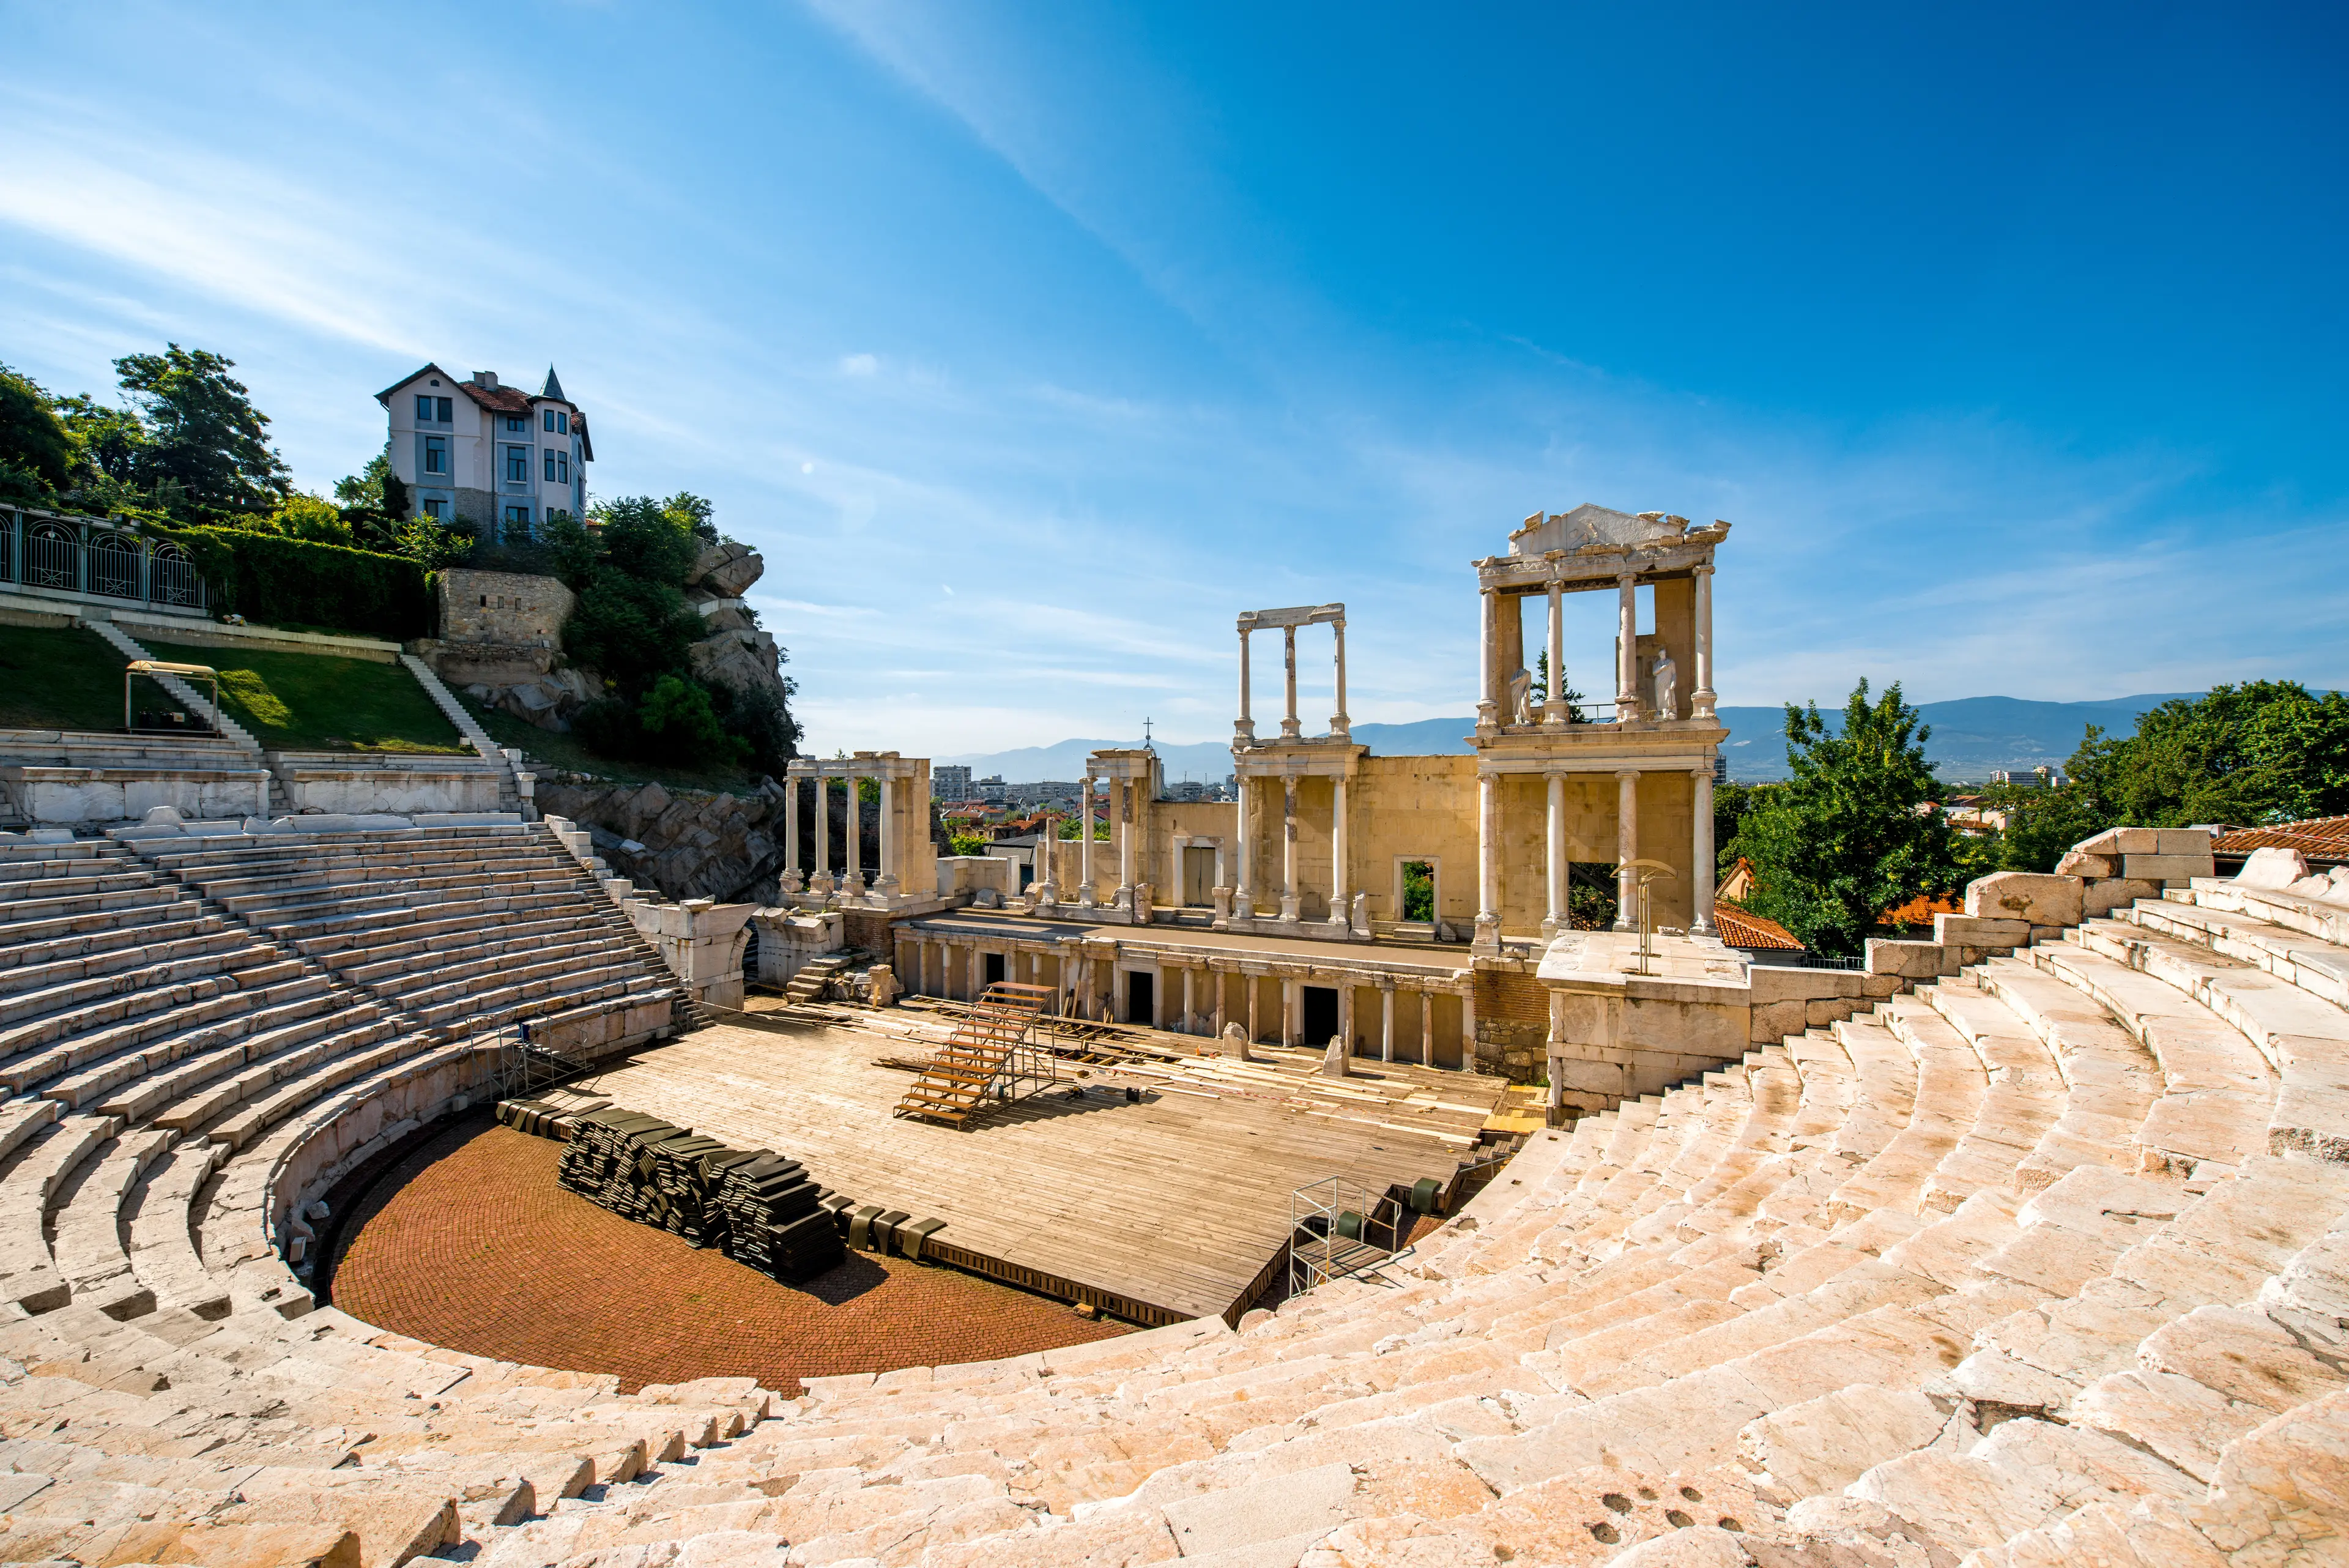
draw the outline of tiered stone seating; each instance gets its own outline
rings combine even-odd
[[[653,951],[543,829],[515,824],[409,830],[144,840],[140,851],[236,919],[445,1037],[491,1033],[526,1019],[541,1035],[556,1036],[572,1023],[627,1011],[646,1017],[626,1033],[637,1037],[668,1023],[676,990]]]
[[[229,737],[130,735],[100,732],[0,730],[0,819],[16,823],[104,823],[135,819],[156,806],[169,805],[193,816],[208,817],[268,811],[270,776],[257,754]]]
[[[689,1487],[651,1489],[628,1507],[509,1526],[488,1562],[554,1563],[703,1540],[745,1554],[792,1541],[794,1560],[971,1564],[1163,1561],[1226,1551],[1232,1563],[1337,1564],[1609,1561],[2043,1563],[2282,1562],[2287,1544],[2340,1553],[2349,1415],[2349,1184],[2339,1088],[2349,1076],[2349,1013],[2318,989],[2349,970],[2302,925],[2251,920],[2223,886],[2144,903],[1671,1090],[1542,1137],[1388,1282],[1339,1282],[1226,1333],[1199,1324],[1004,1363],[817,1381],[796,1410],[702,1464]]]
[[[771,1398],[741,1378],[617,1396],[613,1378],[518,1366],[409,1342],[313,1305],[295,1272],[311,1236],[303,1204],[333,1177],[481,1089],[491,1056],[479,1037],[512,1017],[669,1006],[674,993],[640,971],[653,959],[556,847],[520,831],[252,836],[226,831],[117,840],[0,841],[0,1560],[393,1563],[460,1543],[580,1494],[680,1464],[764,1416]],[[248,870],[233,897],[276,911],[358,977],[341,976],[208,894]],[[492,978],[432,972],[522,945]],[[541,986],[540,953],[571,962],[574,983]],[[426,977],[407,986],[369,967],[398,957]],[[500,888],[492,909],[463,892],[468,862],[476,886]],[[398,844],[405,878],[367,847]],[[639,972],[607,975],[616,953]]]
[[[2349,991],[2348,910],[2321,899],[2209,882],[2177,889],[1532,1141],[1496,1180],[1382,1280],[1339,1282],[1229,1329],[1211,1321],[998,1363],[817,1380],[784,1407],[739,1381],[618,1397],[608,1380],[467,1358],[313,1309],[302,1284],[311,1193],[478,1084],[484,1021],[549,1015],[626,967],[592,886],[534,831],[455,828],[397,834],[263,835],[6,848],[11,919],[0,931],[0,1290],[22,1313],[0,1324],[0,1553],[387,1563],[434,1550],[492,1564],[843,1562],[978,1566],[1185,1561],[1340,1568],[1473,1563],[2125,1564],[2319,1562],[2349,1547]],[[273,1064],[285,1091],[217,1093]]]

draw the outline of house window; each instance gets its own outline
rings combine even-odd
[[[435,474],[449,473],[448,441],[445,437],[430,436],[424,439],[424,472]]]
[[[509,415],[505,421],[505,428],[510,432],[519,432],[526,430],[526,421],[523,417]]]
[[[506,450],[506,479],[512,483],[528,483],[528,448],[521,446],[509,446]]]
[[[555,430],[555,412],[552,409],[542,410],[543,427],[545,431],[552,432]]]
[[[544,454],[543,481],[550,483],[569,483],[567,454],[548,448]]]
[[[420,504],[426,515],[437,520],[445,519],[448,504],[445,500],[427,499]]]
[[[433,423],[433,410],[435,400],[428,395],[417,395],[416,400],[416,418],[419,423]]]
[[[532,509],[526,505],[508,505],[503,510],[502,533],[509,542],[532,537],[531,516]]]

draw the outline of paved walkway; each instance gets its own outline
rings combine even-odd
[[[795,1396],[802,1377],[1001,1357],[1111,1336],[1127,1326],[1080,1318],[1069,1306],[952,1270],[859,1253],[803,1288],[782,1285],[722,1256],[612,1214],[556,1184],[560,1144],[498,1126],[456,1127],[419,1147],[370,1191],[347,1226],[333,1281],[333,1304],[366,1322],[454,1348],[541,1366],[618,1375],[624,1390],[709,1376],[753,1376],[765,1386]]]

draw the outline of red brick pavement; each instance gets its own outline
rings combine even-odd
[[[994,1358],[1109,1337],[1129,1326],[1080,1318],[1070,1306],[947,1268],[860,1253],[803,1287],[786,1286],[712,1251],[613,1214],[557,1185],[560,1144],[502,1127],[468,1124],[422,1145],[370,1190],[345,1228],[331,1285],[334,1305],[367,1323],[453,1348],[533,1365],[618,1375],[624,1389],[710,1376],[755,1376],[763,1386],[796,1396],[802,1377]]]

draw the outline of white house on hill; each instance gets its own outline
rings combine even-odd
[[[377,395],[388,413],[388,461],[392,472],[412,489],[416,514],[450,521],[465,518],[482,525],[486,536],[507,539],[537,538],[547,518],[557,512],[585,512],[585,465],[594,459],[585,413],[566,399],[552,366],[535,396],[502,384],[495,372],[478,371],[462,380],[431,363]]]

